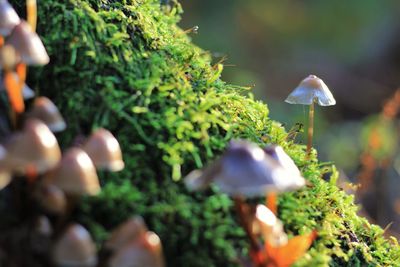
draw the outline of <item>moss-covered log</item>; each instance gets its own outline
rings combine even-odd
[[[288,193],[279,198],[279,215],[291,235],[318,229],[319,236],[313,246],[295,266],[399,266],[400,250],[396,242],[382,238],[383,230],[356,215],[357,208],[353,203],[353,199],[336,187],[334,167],[317,161],[315,151],[310,160],[306,160],[303,146],[292,142],[281,125],[269,119],[267,105],[252,98],[247,89],[226,83],[219,78],[222,65],[212,65],[210,54],[191,43],[190,38],[175,24],[180,20],[181,6],[173,1],[146,0],[40,0],[39,30],[51,58],[51,65],[30,72],[30,85],[55,101],[65,116],[69,127],[62,137],[64,146],[69,145],[77,134],[87,135],[93,128],[102,126],[111,130],[121,142],[127,167],[122,173],[102,175],[103,191],[99,197],[87,199],[74,216],[90,229],[99,244],[108,236],[109,230],[132,214],[142,214],[150,227],[162,237],[168,266],[237,266],[237,257],[246,253],[246,240],[232,213],[232,201],[215,188],[202,193],[189,193],[180,180],[181,176],[215,158],[231,138],[244,138],[260,143],[279,143],[291,155],[306,177],[314,185],[295,193]],[[332,173],[329,183],[322,181],[322,175]],[[22,0],[13,0],[13,4],[23,8]]]

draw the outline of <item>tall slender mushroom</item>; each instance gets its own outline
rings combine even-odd
[[[309,112],[308,140],[306,153],[310,156],[312,145],[314,123],[314,102],[321,106],[328,106],[335,105],[336,102],[332,94],[327,86],[321,79],[314,75],[309,75],[309,76],[300,82],[300,83],[286,99],[285,102],[292,104],[310,105]]]

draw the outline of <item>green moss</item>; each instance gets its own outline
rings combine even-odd
[[[51,64],[42,69],[31,72],[30,84],[55,101],[66,118],[69,128],[62,136],[62,145],[68,146],[77,134],[87,134],[94,128],[102,126],[114,132],[121,142],[127,167],[123,172],[115,174],[101,173],[103,191],[99,197],[87,199],[75,215],[77,219],[87,225],[99,243],[105,239],[112,228],[132,214],[143,214],[151,229],[161,236],[169,266],[237,266],[236,258],[247,250],[243,231],[239,228],[233,214],[231,200],[214,188],[202,193],[188,193],[180,180],[181,176],[215,158],[232,138],[245,138],[260,143],[279,143],[293,157],[305,176],[313,185],[298,192],[285,194],[279,200],[280,217],[291,235],[318,229],[319,237],[310,250],[295,266],[399,266],[400,250],[396,242],[385,240],[382,236],[383,230],[356,215],[357,208],[353,203],[353,199],[335,186],[336,173],[332,166],[318,162],[314,154],[311,160],[305,160],[304,146],[286,140],[287,134],[280,124],[269,119],[267,105],[256,100],[243,88],[228,84],[219,79],[222,65],[212,66],[210,54],[192,44],[189,37],[176,25],[182,9],[173,1],[161,6],[159,0],[41,0],[39,4],[40,18],[38,27],[51,57]],[[332,173],[330,182],[322,181],[322,175]]]

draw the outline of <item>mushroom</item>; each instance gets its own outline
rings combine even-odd
[[[64,191],[68,195],[73,196],[96,195],[100,190],[99,180],[93,163],[85,151],[79,148],[70,148],[64,155],[56,168],[46,175],[45,181],[53,184]]]
[[[0,166],[9,166],[9,168],[20,173],[24,173],[29,169],[33,170],[39,174],[49,170],[57,164],[61,157],[61,152],[56,138],[46,125],[35,119],[31,119],[26,121],[23,131],[13,134],[5,145],[7,153],[5,159],[1,162]]]
[[[224,153],[221,158],[202,171],[195,171],[191,173],[185,178],[185,182],[188,188],[193,190],[203,188],[213,181],[223,192],[233,196],[241,196],[250,197],[263,196],[267,193],[274,192],[278,193],[293,190],[304,186],[304,179],[300,176],[294,176],[283,167],[274,159],[255,144],[243,140],[239,140],[230,143],[229,147]]]
[[[111,258],[109,264],[110,267],[165,267],[163,256],[161,242],[158,236],[154,233],[149,231],[144,234],[139,238],[129,243],[122,248],[117,251]]]
[[[60,189],[54,185],[44,183],[39,186],[36,191],[34,195],[36,200],[37,200],[39,205],[48,212],[52,214],[62,214],[66,212],[67,202],[64,192]]]
[[[53,229],[51,225],[50,220],[45,216],[42,215],[38,217],[35,224],[35,231],[42,235],[50,237],[53,233]]]
[[[95,245],[88,231],[82,226],[78,224],[71,224],[66,230],[59,240],[55,243],[53,253],[53,259],[56,265],[62,267],[92,267],[96,266],[97,262],[96,249]]]
[[[313,134],[314,114],[314,104],[315,102],[322,106],[328,106],[335,105],[336,102],[332,94],[327,86],[321,79],[314,75],[310,75],[302,81],[286,99],[285,102],[292,104],[310,105],[309,114],[308,141],[307,148],[307,155],[310,155],[311,151]]]
[[[7,0],[0,0],[0,35],[5,36],[9,35],[12,30],[16,26],[20,23],[20,19],[16,12]]]
[[[13,70],[19,61],[20,60],[14,47],[10,45],[5,45],[0,47],[0,69],[9,70]]]
[[[116,228],[112,233],[108,241],[106,242],[105,247],[110,250],[115,251],[120,249],[131,241],[136,239],[143,235],[147,232],[147,228],[142,217],[136,216],[129,219],[125,222]]]
[[[122,154],[120,146],[118,142],[114,136],[108,130],[101,128],[96,131],[92,134],[84,145],[83,148],[87,153],[92,160],[96,167],[100,168],[104,168],[114,172],[122,170],[124,167],[124,163],[122,159]]]
[[[14,46],[14,47],[21,57],[22,61],[28,65],[46,65],[49,61],[49,57],[43,44],[39,37],[31,28],[25,21],[21,21],[13,30],[7,39],[5,43]]]
[[[32,108],[26,116],[30,118],[35,118],[40,120],[44,122],[48,126],[50,130],[54,132],[58,132],[62,131],[66,128],[66,124],[60,113],[58,109],[51,100],[46,97],[39,97],[34,100]]]

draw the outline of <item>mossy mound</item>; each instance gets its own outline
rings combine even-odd
[[[237,266],[237,256],[246,253],[246,240],[233,215],[231,199],[214,188],[202,193],[188,193],[180,180],[181,176],[215,158],[232,138],[244,138],[260,143],[279,143],[293,157],[305,176],[314,185],[298,192],[285,194],[279,200],[279,216],[285,223],[288,232],[292,235],[318,229],[319,237],[307,254],[295,266],[396,266],[400,257],[400,250],[395,241],[385,240],[382,236],[383,230],[357,216],[353,199],[335,186],[335,172],[332,166],[318,162],[315,155],[308,162],[304,156],[304,147],[287,140],[287,134],[280,124],[269,119],[267,105],[255,100],[243,88],[225,83],[219,79],[222,65],[212,66],[210,54],[193,45],[185,33],[177,25],[182,8],[174,1],[142,0],[41,0],[39,4],[39,29],[51,58],[51,64],[42,69],[31,71],[30,84],[55,101],[66,118],[69,128],[62,136],[64,146],[69,145],[77,134],[87,135],[94,127],[106,127],[116,135],[122,146],[127,167],[123,172],[115,174],[102,173],[103,191],[99,197],[87,199],[74,216],[89,228],[99,244],[108,236],[109,230],[134,213],[143,215],[150,228],[159,234],[163,242],[168,266]],[[325,173],[333,173],[328,183],[320,179]],[[11,3],[22,6],[22,1],[15,0]]]

